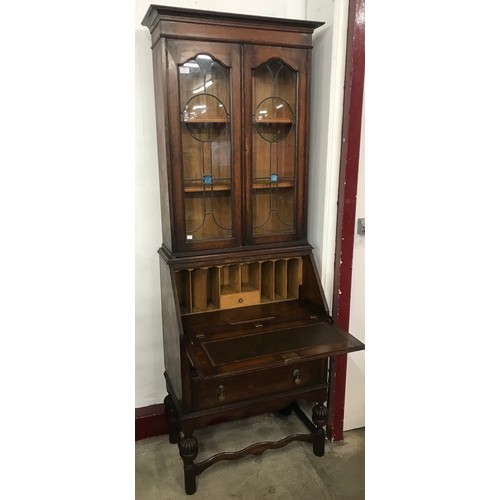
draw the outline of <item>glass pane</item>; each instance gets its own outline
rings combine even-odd
[[[279,142],[286,138],[292,127],[294,118],[290,107],[286,101],[276,97],[270,97],[261,102],[258,106],[255,115],[255,127],[260,136],[265,140],[271,142]]]
[[[295,210],[296,130],[295,123],[297,76],[286,64],[279,60],[273,59],[255,69],[252,74],[253,136],[253,163],[252,167],[253,197],[253,235],[259,235],[295,233]]]
[[[199,141],[204,142],[210,142],[216,139],[223,134],[228,122],[228,116],[227,111],[222,102],[211,94],[202,94],[193,97],[189,100],[184,110],[183,120],[192,136]]]
[[[207,54],[201,54],[179,66],[180,101],[181,109],[184,189],[186,236],[186,240],[196,240],[226,238],[232,237],[232,184],[230,111],[230,71]]]

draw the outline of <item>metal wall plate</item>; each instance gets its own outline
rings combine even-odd
[[[358,218],[357,233],[360,235],[364,236],[365,234],[365,218]]]

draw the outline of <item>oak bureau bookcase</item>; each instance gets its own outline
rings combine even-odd
[[[177,443],[184,466],[185,492],[192,495],[196,490],[196,476],[213,464],[280,447],[292,441],[312,442],[314,455],[324,455],[328,369],[338,355],[363,349],[364,345],[348,333],[339,329],[330,317],[306,232],[310,73],[312,32],[324,23],[238,15],[151,5],[142,23],[151,31],[158,145],[163,243],[159,249],[166,385],[168,393],[165,403],[169,418],[170,443]],[[238,452],[220,453],[197,464],[198,443],[193,432],[213,422],[279,410],[296,413],[309,432],[288,436],[279,441],[256,443]],[[316,403],[310,420],[296,403],[299,399]]]

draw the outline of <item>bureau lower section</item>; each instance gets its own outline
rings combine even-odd
[[[363,344],[335,325],[325,308],[313,259],[310,252],[275,254],[272,259],[254,255],[242,260],[222,257],[201,263],[196,260],[173,261],[161,260],[162,298],[166,376],[168,394],[165,403],[169,418],[170,442],[178,445],[184,468],[185,492],[190,495],[196,491],[196,477],[213,464],[223,460],[230,460],[284,446],[294,441],[311,442],[315,456],[324,455],[327,409],[325,405],[329,383],[328,377],[336,356],[363,349]],[[196,462],[198,451],[196,430],[213,423],[252,416],[278,410],[295,413],[305,425],[305,433],[287,436],[278,441],[256,443],[240,451],[220,453],[202,462]],[[306,416],[297,404],[298,399],[315,403],[311,416]]]
[[[189,396],[189,407],[192,412],[207,410],[243,402],[248,403],[252,400],[262,398],[266,396],[282,394],[284,396],[291,391],[294,395],[298,392],[307,391],[309,387],[326,386],[326,359],[301,363],[294,365],[259,371],[235,376],[231,376],[203,381],[199,376],[195,375],[191,381],[191,390]]]

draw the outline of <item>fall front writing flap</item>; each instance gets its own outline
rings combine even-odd
[[[364,349],[364,344],[351,335],[330,322],[328,316],[321,317],[316,314],[306,314],[295,322],[286,321],[286,311],[283,309],[283,328],[277,328],[276,322],[280,320],[279,315],[279,308],[274,307],[272,311],[267,311],[261,306],[254,306],[255,313],[259,312],[262,317],[244,322],[245,329],[235,323],[234,336],[226,329],[224,335],[211,331],[210,323],[215,324],[210,319],[212,313],[205,313],[207,328],[188,331],[185,344],[190,358],[201,378],[207,379],[247,372],[257,369],[263,369],[344,354]],[[304,304],[301,304],[300,310],[305,312]],[[287,310],[292,305],[288,301]],[[229,324],[232,318],[228,318]]]

